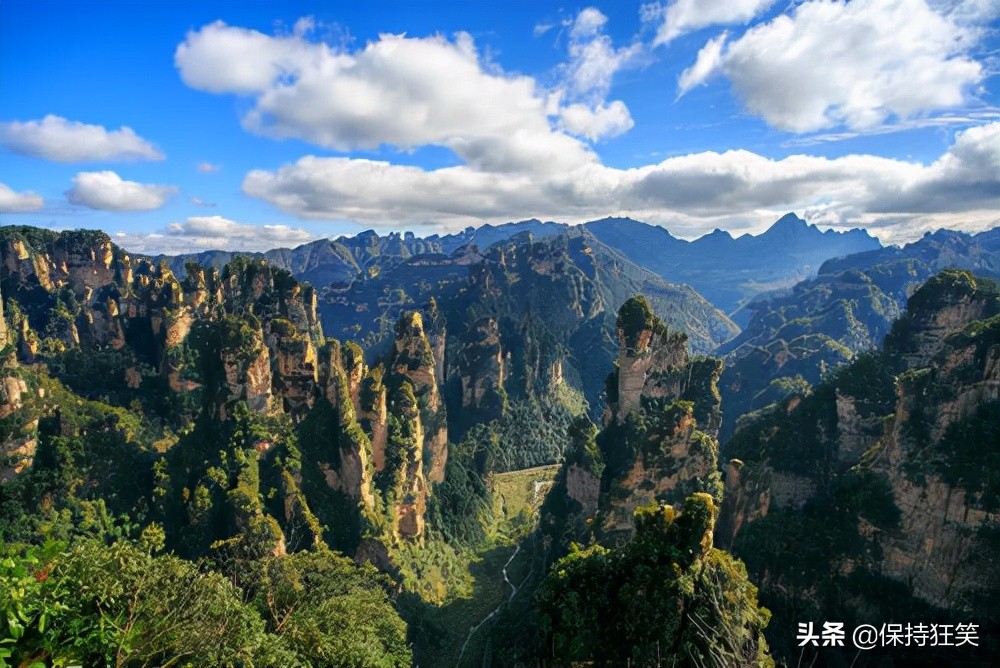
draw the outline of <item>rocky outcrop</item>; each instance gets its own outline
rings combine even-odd
[[[597,513],[600,494],[600,476],[582,466],[574,463],[566,467],[566,492],[568,497],[580,505],[581,513],[586,517],[592,517]]]
[[[692,491],[710,491],[716,498],[721,495],[718,470],[718,444],[706,434],[697,430],[692,405],[685,403],[673,402],[666,406],[649,407],[644,413],[642,423],[631,423],[623,432],[628,446],[635,449],[635,455],[627,459],[617,473],[606,481],[610,489],[601,506],[602,515],[601,528],[606,535],[619,538],[631,536],[634,529],[634,515],[637,507],[662,503],[681,503]]]
[[[686,349],[686,337],[678,332],[671,332],[654,314],[644,298],[632,298],[623,305],[618,318],[617,331],[619,346],[617,361],[617,390],[615,418],[621,425],[630,414],[640,410],[642,398],[679,398],[683,393],[682,385],[688,360]]]
[[[373,481],[374,475],[372,445],[368,434],[360,426],[358,420],[358,410],[353,397],[358,395],[360,380],[357,376],[364,376],[366,370],[363,361],[354,357],[354,347],[349,344],[342,345],[332,340],[326,342],[321,349],[319,371],[321,395],[336,411],[336,443],[330,443],[330,449],[337,448],[336,457],[330,457],[331,452],[319,460],[318,464],[330,489],[341,492],[351,499],[362,501],[365,508],[370,511],[374,508]]]
[[[459,367],[461,371],[461,403],[463,411],[473,411],[484,420],[499,418],[505,410],[506,396],[504,388],[505,372],[504,354],[501,346],[498,322],[492,318],[484,318],[470,325],[461,342]]]
[[[388,429],[387,389],[381,379],[383,371],[382,367],[377,367],[370,375],[365,378],[361,396],[359,419],[371,437],[373,462],[376,472],[381,472],[385,467]]]
[[[811,517],[828,509],[832,517],[843,517],[845,499],[864,499],[854,519],[859,544],[836,558],[830,578],[867,570],[905,585],[913,596],[942,610],[975,612],[985,597],[996,595],[996,571],[982,566],[994,551],[983,536],[1000,521],[1000,488],[992,464],[1000,415],[1000,288],[994,283],[959,271],[945,271],[929,281],[910,298],[907,311],[888,334],[884,351],[863,356],[814,389],[811,395],[790,397],[742,426],[729,446],[746,464],[733,462],[727,471],[725,496],[716,539],[766,563],[768,557],[753,540],[755,523],[781,509],[782,522],[793,522],[806,507]],[[768,576],[780,582],[781,567],[775,566]],[[743,532],[751,536],[749,542],[739,540]]]
[[[420,538],[424,532],[426,507],[428,492],[423,455],[425,438],[417,399],[409,382],[405,380],[393,397],[392,406],[401,428],[398,440],[391,439],[388,447],[394,451],[395,483],[388,491],[387,497],[390,501],[390,512],[393,532],[396,536],[406,539]]]
[[[444,316],[439,309],[436,299],[430,298],[425,321],[427,338],[430,345],[435,365],[435,378],[438,388],[443,388],[446,381],[445,365],[446,359],[447,324]]]
[[[27,383],[17,375],[16,363],[11,356],[4,360],[0,360],[0,418],[4,423],[0,439],[0,485],[32,465],[37,447],[37,436],[38,420],[32,415],[17,415],[22,412],[24,396],[28,391]]]
[[[882,537],[882,573],[909,584],[916,596],[941,608],[965,609],[976,593],[995,583],[996,574],[978,569],[976,555],[985,548],[980,544],[980,528],[1000,523],[1000,486],[990,482],[990,449],[996,450],[996,426],[1000,413],[1000,319],[1000,295],[975,295],[943,310],[940,316],[926,320],[932,333],[917,335],[922,344],[904,358],[911,362],[926,358],[928,366],[904,374],[898,383],[895,419],[877,446],[873,469],[885,473],[901,516],[899,530]],[[990,320],[976,320],[985,312],[994,314]]]
[[[270,324],[270,330],[266,340],[268,349],[273,351],[272,363],[273,387],[275,395],[281,399],[284,410],[297,420],[301,419],[313,405],[318,377],[318,360],[315,346],[309,334],[297,329],[291,322],[283,319],[275,319]]]
[[[7,227],[0,236],[0,280],[7,290],[6,298],[16,304],[14,317],[20,358],[27,361],[76,346],[91,349],[129,350],[130,355],[158,370],[174,393],[202,392],[217,403],[219,416],[229,412],[218,403],[245,400],[256,411],[284,410],[297,420],[303,417],[313,403],[318,375],[317,346],[322,338],[316,313],[317,299],[314,289],[262,261],[237,257],[220,272],[188,262],[184,279],[180,281],[166,264],[133,258],[112,243],[106,234],[95,232],[52,232],[30,228]],[[192,364],[193,358],[200,358],[200,366]]]
[[[722,488],[718,467],[718,445],[711,433],[706,433],[701,425],[717,425],[719,409],[717,382],[722,368],[718,360],[688,358],[684,336],[670,332],[643,297],[631,297],[621,308],[618,320],[618,368],[608,378],[608,404],[600,433],[592,426],[576,425],[571,429],[575,444],[568,450],[560,484],[566,485],[564,493],[572,503],[567,518],[548,520],[568,532],[570,540],[581,540],[580,529],[594,531],[601,542],[612,543],[629,540],[635,531],[634,516],[637,508],[651,504],[679,504],[693,492],[707,492],[721,500]]]
[[[89,301],[97,289],[121,279],[128,274],[129,261],[126,255],[112,244],[110,237],[103,232],[89,231],[70,231],[58,233],[32,228],[11,227],[0,242],[0,260],[5,278],[21,286],[36,286],[50,292],[67,286],[79,301]]]
[[[233,401],[245,401],[253,412],[267,412],[271,405],[272,393],[272,381],[269,349],[264,345],[263,337],[259,331],[249,329],[249,339],[244,338],[233,342],[224,341],[220,353],[223,376],[223,389],[226,400],[220,404],[219,418],[226,421],[229,412],[227,406]],[[230,330],[224,330],[224,334],[229,334]]]
[[[725,476],[723,502],[716,527],[715,542],[725,549],[730,548],[735,537],[746,523],[766,515],[769,509],[771,485],[770,471],[759,468],[747,468],[740,459],[732,459],[725,468]]]
[[[396,336],[389,366],[390,374],[406,379],[411,385],[419,407],[419,414],[423,436],[422,445],[426,458],[424,463],[427,480],[432,483],[443,482],[447,458],[447,423],[446,412],[437,381],[438,371],[431,344],[425,333],[422,315],[416,311],[403,314],[396,326]]]

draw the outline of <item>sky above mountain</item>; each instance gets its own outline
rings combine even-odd
[[[59,2],[4,0],[0,3],[0,223],[106,230],[132,251],[189,252],[208,248],[263,249],[367,230],[414,230],[418,235],[533,217],[575,223],[615,214],[663,225],[678,237],[693,238],[720,227],[733,233],[758,232],[791,209],[823,228],[867,227],[884,242],[902,243],[938,226],[973,231],[1000,225],[1000,3],[995,0],[714,0],[668,0],[664,3],[438,2]]]

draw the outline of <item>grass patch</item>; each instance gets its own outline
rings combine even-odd
[[[490,539],[496,542],[502,542],[521,539],[533,530],[542,502],[553,484],[560,465],[546,465],[523,470],[492,474],[491,485],[493,495],[495,524]]]

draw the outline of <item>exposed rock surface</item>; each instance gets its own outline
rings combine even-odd
[[[437,379],[440,374],[431,344],[424,330],[423,317],[417,312],[408,312],[403,314],[396,328],[396,337],[390,363],[391,374],[404,378],[409,382],[418,403],[422,438],[418,439],[422,448],[421,458],[424,463],[424,474],[431,483],[439,483],[443,481],[448,452],[447,443],[448,439],[446,409],[439,390]],[[438,334],[437,339],[444,335]]]
[[[273,421],[286,415],[306,429],[310,439],[299,468],[283,471],[272,520],[247,496],[244,514],[230,519],[281,551],[284,539],[271,520],[294,524],[317,541],[321,531],[303,489],[326,500],[319,503],[324,522],[344,523],[343,511],[356,516],[333,531],[356,547],[362,530],[386,540],[417,539],[424,534],[427,499],[434,484],[443,481],[448,449],[447,419],[441,387],[445,381],[447,333],[444,319],[431,302],[425,321],[419,313],[408,313],[400,320],[393,349],[384,362],[370,368],[357,344],[324,340],[317,315],[317,294],[312,287],[260,259],[233,256],[225,266],[209,268],[187,261],[182,280],[167,265],[129,256],[102,233],[57,233],[31,228],[7,227],[0,236],[0,288],[9,318],[1,318],[0,347],[9,342],[24,362],[59,360],[74,348],[119,358],[122,389],[141,396],[151,383],[160,383],[175,397],[169,403],[178,421],[192,421],[203,411],[224,423],[246,419],[243,410]],[[3,476],[11,476],[31,465],[35,442],[31,430],[24,426],[3,441]],[[0,417],[18,413],[26,387],[13,370],[12,356],[0,380]],[[185,500],[186,511],[199,522],[208,521],[194,504],[205,503],[209,482],[194,480]],[[250,443],[262,462],[273,456],[275,444],[261,438]],[[366,267],[378,249],[359,250],[353,259]]]
[[[767,555],[761,532],[771,531],[763,520],[779,512],[781,525],[826,513],[846,522],[854,519],[858,545],[842,539],[825,577],[871,572],[904,585],[914,597],[943,610],[976,612],[997,593],[998,568],[988,536],[1000,520],[1000,487],[990,461],[995,462],[1000,441],[1000,291],[995,282],[948,270],[930,280],[910,298],[906,312],[887,337],[885,351],[863,357],[834,375],[809,396],[794,396],[744,424],[732,442],[732,453],[747,463],[733,461],[727,471],[726,496],[717,530],[717,539],[750,561],[781,558]],[[811,596],[786,582],[795,576],[783,572],[780,562],[773,562],[766,576],[788,596]],[[865,499],[856,512],[842,509]],[[833,527],[816,526],[820,533]]]
[[[462,410],[476,411],[485,420],[498,418],[502,415],[505,407],[505,365],[497,321],[492,318],[484,318],[470,326],[462,341],[462,358],[459,366],[466,371],[461,377]]]
[[[621,308],[618,319],[619,351],[617,369],[608,377],[608,402],[602,431],[577,425],[570,431],[575,435],[554,494],[567,496],[568,508],[543,519],[543,528],[563,534],[562,540],[581,541],[592,531],[601,542],[614,543],[628,540],[634,532],[634,517],[636,508],[655,503],[679,504],[693,492],[707,492],[721,500],[722,486],[718,468],[718,444],[711,431],[718,426],[719,405],[717,385],[722,363],[711,358],[689,358],[684,335],[670,331],[642,297],[632,297]]]

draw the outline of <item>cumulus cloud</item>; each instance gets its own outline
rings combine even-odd
[[[355,220],[365,224],[394,226],[435,224],[442,229],[454,229],[478,222],[536,216],[578,222],[613,213],[631,215],[653,222],[667,223],[681,235],[696,236],[720,225],[738,229],[770,222],[783,212],[824,206],[837,213],[837,226],[850,226],[876,219],[893,222],[882,233],[904,240],[913,234],[911,222],[964,214],[969,226],[996,219],[1000,201],[1000,122],[959,132],[951,148],[930,165],[863,155],[850,155],[835,159],[797,154],[777,161],[748,151],[707,152],[670,158],[654,165],[622,170],[591,163],[567,172],[552,170],[544,176],[511,174],[500,177],[465,166],[431,170],[361,159],[305,157],[276,171],[254,170],[243,181],[243,191],[302,218]]]
[[[65,162],[163,160],[164,156],[150,143],[136,134],[131,128],[123,126],[117,130],[109,131],[101,126],[72,121],[59,116],[49,115],[40,120],[1,122],[0,127],[0,144],[17,153],[58,162]]]
[[[235,247],[246,248],[250,246],[263,250],[279,247],[297,246],[315,239],[315,235],[301,228],[293,228],[283,224],[267,225],[255,225],[239,223],[221,216],[191,216],[181,223],[173,223],[169,225],[166,232],[168,236],[185,238],[198,247],[205,248]]]
[[[440,36],[417,38],[386,34],[354,51],[336,50],[325,44],[307,41],[303,35],[271,36],[218,22],[189,33],[175,53],[175,64],[187,85],[210,92],[252,95],[254,104],[242,120],[245,127],[253,132],[278,138],[296,137],[333,150],[373,149],[385,144],[407,149],[427,145],[447,146],[467,163],[492,171],[535,170],[543,163],[569,168],[595,160],[590,151],[578,141],[550,126],[542,97],[531,78],[487,71],[481,64],[471,37],[460,33],[450,40]]]
[[[263,251],[281,247],[293,247],[315,240],[317,236],[301,228],[295,228],[285,225],[262,225],[242,223],[220,216],[191,216],[183,221],[172,223],[165,228],[151,233],[119,232],[115,236],[115,243],[133,252],[147,254],[177,254],[199,252],[207,250]]]
[[[196,168],[198,172],[205,173],[213,173],[218,171],[222,168],[218,165],[214,164],[210,162],[205,161],[198,164]]]
[[[471,36],[415,38],[385,34],[361,47],[336,47],[308,40],[308,29],[274,37],[217,22],[190,33],[175,53],[175,65],[186,84],[210,92],[247,95],[251,102],[242,124],[251,131],[274,137],[295,137],[341,152],[392,145],[405,149],[429,145],[449,147],[461,160],[460,165],[432,170],[369,159],[306,156],[276,169],[254,169],[243,178],[242,191],[303,219],[349,220],[372,226],[433,226],[444,231],[482,222],[534,216],[579,222],[612,213],[668,224],[681,235],[695,236],[718,226],[752,230],[789,210],[815,210],[834,225],[879,224],[884,234],[904,238],[918,224],[965,214],[970,227],[996,214],[998,175],[991,169],[1000,123],[984,124],[957,136],[952,148],[930,165],[858,154],[833,159],[799,154],[776,160],[747,151],[703,152],[631,169],[606,167],[580,138],[593,141],[626,131],[633,121],[624,102],[607,99],[617,72],[642,60],[642,46],[615,47],[605,33],[607,17],[589,7],[564,24],[569,58],[547,91],[529,77],[508,74],[481,60]],[[942,56],[941,47],[908,43],[947,28],[954,31],[953,49],[965,48],[961,30],[919,0],[900,0],[887,11],[893,31],[871,16],[872,3],[809,0],[784,17],[759,25],[733,41],[725,33],[711,40],[678,82],[683,92],[717,74],[727,76],[752,109],[780,127],[807,128],[816,122],[849,126],[870,122],[866,109],[897,116],[926,112],[918,96],[903,85],[938,82],[941,67],[959,75],[970,61],[962,54]],[[886,57],[895,45],[895,30],[907,45],[897,62]],[[898,8],[927,10],[912,26]],[[758,105],[756,88],[772,88],[774,99]],[[863,81],[867,71],[886,74],[888,83]],[[767,31],[775,31],[768,63],[763,50]],[[812,12],[828,12],[835,27],[826,27]],[[919,77],[906,59],[921,56]],[[846,47],[847,39],[855,41],[858,55]],[[904,71],[916,82],[898,79]]]
[[[682,94],[718,72],[725,75],[748,109],[779,129],[800,133],[841,126],[856,130],[875,128],[892,119],[906,119],[937,110],[963,105],[968,89],[984,77],[982,66],[966,54],[976,34],[928,6],[926,0],[898,0],[888,3],[877,0],[834,1],[812,0],[798,5],[792,13],[753,27],[723,49],[718,37],[703,48],[696,63],[683,73],[678,87]]]
[[[161,208],[176,191],[176,187],[151,184],[145,184],[121,179],[119,175],[113,171],[79,172],[72,180],[73,187],[66,193],[68,200],[72,203],[100,210],[122,212],[148,211]]]
[[[775,0],[674,0],[666,7],[661,9],[663,20],[654,39],[654,45],[665,44],[686,33],[713,25],[745,24],[771,6]]]
[[[22,213],[36,211],[42,208],[44,204],[44,199],[31,191],[17,192],[5,184],[0,182],[0,213]]]
[[[617,136],[626,132],[635,125],[628,109],[623,102],[616,100],[606,106],[600,103],[593,107],[582,104],[572,104],[560,109],[559,114],[563,127],[573,134],[584,137],[594,141],[604,138]]]

